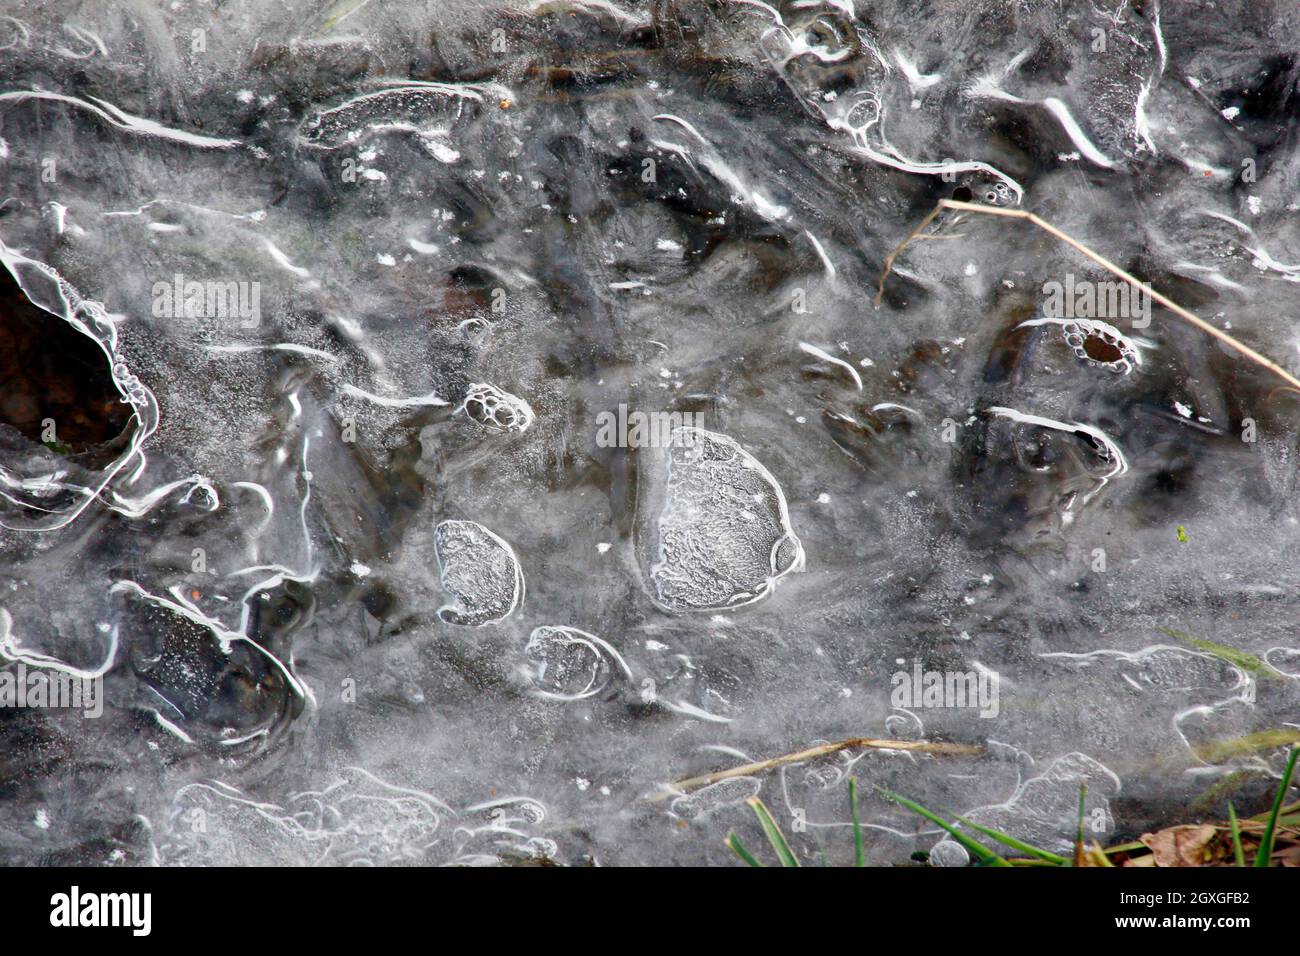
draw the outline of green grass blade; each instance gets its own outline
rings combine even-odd
[[[1138,841],[1133,841],[1128,843],[1108,847],[1103,850],[1108,856],[1127,852],[1150,850],[1145,844]]]
[[[1300,801],[1288,806],[1284,806],[1281,811],[1283,815],[1300,813]],[[1253,817],[1247,818],[1254,822],[1266,822],[1269,815],[1268,810]]]
[[[800,867],[799,863],[793,852],[769,811],[760,799],[756,797],[750,797],[746,802],[754,811],[764,832],[776,853],[783,867]]]
[[[764,865],[747,850],[740,841],[734,832],[729,832],[725,841],[726,846],[730,849],[744,862],[752,867],[764,867]]]
[[[1094,861],[1092,865],[1099,867],[1114,868],[1114,864],[1110,860],[1105,851],[1098,842],[1094,840],[1091,848],[1089,848],[1088,855]]]
[[[1081,784],[1079,796],[1077,827],[1073,866],[1080,867],[1085,866],[1086,860],[1084,849],[1084,820],[1086,804],[1086,784]]]
[[[1231,837],[1236,867],[1245,867],[1245,858],[1240,836],[1240,828],[1233,804],[1229,801],[1228,808]]]
[[[1282,779],[1278,788],[1268,822],[1255,858],[1254,865],[1257,868],[1269,867],[1274,845],[1278,818],[1300,753],[1300,747],[1296,747],[1291,750]]]
[[[932,812],[916,803],[900,795],[880,788],[880,792],[885,796],[942,828],[960,844],[979,859],[982,864],[1006,867],[1012,865],[988,848],[966,835]]]
[[[964,825],[1007,846],[1040,860],[1059,866],[1066,866],[1070,863],[1066,858],[1034,846],[1002,832],[979,824],[963,817],[958,816],[954,818]]]
[[[856,778],[850,777],[848,782],[854,838],[855,860],[855,867],[865,867],[866,863],[865,856],[863,836],[859,813],[857,785]]]
[[[1257,656],[1230,646],[1198,638],[1184,632],[1165,627],[1158,627],[1157,630],[1198,650],[1211,655],[1240,668],[1264,680],[1273,680],[1284,679],[1285,675]]]

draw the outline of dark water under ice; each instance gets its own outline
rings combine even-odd
[[[880,786],[1060,849],[1072,840],[1082,782],[1089,834],[1105,844],[1162,824],[1261,810],[1300,727],[1296,471],[1300,394],[1166,309],[1066,316],[1051,283],[1086,289],[1114,277],[1028,222],[949,210],[899,256],[875,305],[885,257],[943,197],[1035,213],[1222,330],[1300,372],[1299,14],[1290,3],[747,2],[561,3],[74,3],[0,2],[0,651],[6,668],[102,682],[102,714],[0,706],[0,861],[11,863],[729,863],[728,829],[762,843],[744,798],[759,794],[807,859],[850,860],[845,778],[860,779],[871,861],[964,863],[963,851],[873,790]],[[680,793],[670,782],[852,736],[979,744],[980,758],[856,750]],[[915,669],[965,678],[997,696],[964,708],[907,696]],[[678,447],[608,442],[632,413],[676,414]]]

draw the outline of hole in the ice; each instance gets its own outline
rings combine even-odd
[[[1088,335],[1083,341],[1082,348],[1089,358],[1095,361],[1107,364],[1118,363],[1125,357],[1122,350],[1114,343],[1099,335]]]
[[[1099,366],[1115,373],[1126,374],[1142,361],[1136,343],[1129,340],[1116,328],[1100,321],[1081,319],[1070,320],[1061,320],[1063,339],[1077,357],[1093,366]]]
[[[1075,431],[1074,434],[1081,439],[1095,452],[1104,460],[1109,461],[1111,457],[1111,452],[1104,443],[1094,436],[1085,431]]]
[[[971,202],[974,197],[973,191],[967,186],[962,185],[953,190],[951,198],[956,201],[965,202]]]
[[[134,414],[115,386],[105,354],[93,340],[62,319],[32,304],[8,269],[0,268],[0,397],[0,427],[11,426],[32,442],[43,444],[61,454],[80,454],[114,441],[129,428]]]

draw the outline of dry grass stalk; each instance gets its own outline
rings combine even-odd
[[[816,746],[792,753],[674,782],[671,794],[662,794],[653,799],[660,800],[679,793],[684,793],[728,779],[757,774],[780,766],[807,761],[848,749],[875,749],[914,752],[948,756],[981,756],[985,748],[973,745],[937,742],[863,738],[850,738],[844,740]]]
[[[886,257],[875,302],[878,307],[883,299],[884,285],[898,255],[915,240],[922,238],[921,233],[943,210],[948,209],[1027,221],[1070,246],[1106,270],[1129,284],[1184,320],[1212,336],[1258,365],[1269,370],[1296,389],[1300,390],[1300,380],[1270,359],[1202,319],[1156,290],[1150,288],[1109,260],[1033,213],[1023,210],[942,199],[911,233]]]

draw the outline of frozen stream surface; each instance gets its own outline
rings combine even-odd
[[[851,860],[846,778],[858,777],[872,862],[964,864],[964,850],[877,792],[879,786],[1060,850],[1070,846],[1082,783],[1089,835],[1105,844],[1166,824],[1262,810],[1300,727],[1300,393],[1163,307],[1115,298],[1091,311],[1073,295],[1114,277],[1026,220],[947,210],[899,255],[876,303],[885,258],[942,198],[1034,213],[1294,373],[1300,366],[1300,12],[1292,2],[1008,0],[540,2],[0,0],[0,673],[54,673],[102,684],[102,711],[0,707],[0,862],[104,864],[732,863],[726,832],[762,844],[746,797],[761,795],[808,862]],[[976,744],[978,757],[855,748],[694,789],[671,783],[848,737]],[[912,695],[927,671],[984,697]]]

